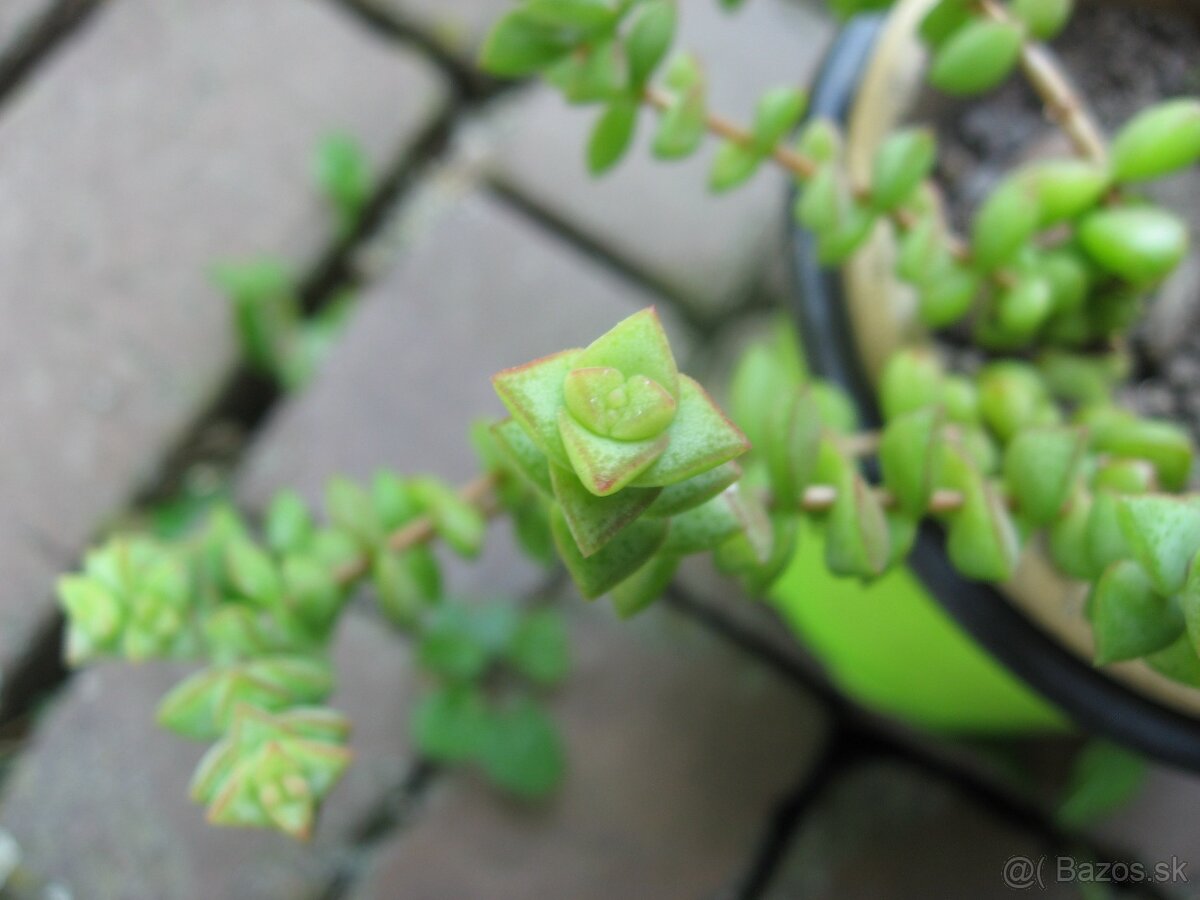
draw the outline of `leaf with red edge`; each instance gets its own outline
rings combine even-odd
[[[596,435],[574,419],[566,409],[559,412],[559,430],[570,467],[589,491],[598,496],[607,496],[621,490],[649,467],[668,447],[667,433],[646,441],[621,441]]]
[[[731,422],[699,384],[688,376],[679,375],[679,406],[674,420],[666,432],[668,444],[664,452],[631,482],[636,486],[643,487],[671,485],[705,472],[744,454],[750,447],[745,435]]]
[[[569,461],[558,429],[558,417],[564,401],[563,391],[566,375],[575,367],[581,351],[568,350],[496,373],[492,378],[493,387],[515,421],[520,424],[539,449],[553,461],[561,465],[568,465]]]
[[[661,547],[667,535],[668,525],[666,520],[641,518],[632,523],[596,553],[584,558],[575,542],[561,509],[555,507],[552,512],[551,523],[556,546],[563,561],[584,599],[594,599],[611,590],[642,567]]]
[[[579,550],[586,557],[594,554],[623,529],[639,517],[654,501],[661,489],[642,489],[630,488],[609,496],[597,496],[585,488],[573,471],[559,466],[551,466],[551,479],[557,500]]]
[[[667,390],[672,397],[679,397],[678,371],[665,330],[654,307],[649,307],[623,320],[583,350],[571,368],[608,367],[618,370],[627,378],[637,375],[645,375]]]

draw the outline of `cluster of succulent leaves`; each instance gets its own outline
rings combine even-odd
[[[158,722],[172,731],[195,740],[216,741],[197,769],[191,792],[215,824],[269,827],[306,838],[320,804],[350,763],[348,720],[325,705],[336,684],[329,653],[340,617],[360,581],[369,581],[379,613],[413,641],[417,663],[429,685],[412,714],[412,733],[417,750],[433,761],[477,764],[499,788],[527,798],[552,790],[564,771],[561,741],[535,696],[564,676],[568,657],[563,623],[553,610],[527,611],[503,602],[453,602],[446,597],[438,557],[421,541],[397,547],[395,535],[421,524],[458,554],[473,558],[481,549],[485,528],[483,512],[436,479],[380,472],[367,489],[343,478],[330,482],[325,502],[330,524],[318,527],[305,503],[293,492],[281,492],[268,508],[259,536],[230,508],[218,509],[197,531],[171,543],[144,536],[118,536],[87,555],[81,572],[61,579],[58,592],[67,617],[66,656],[72,666],[107,657],[201,661],[206,665],[172,690],[159,705]]]
[[[341,291],[312,315],[306,311],[298,282],[285,263],[269,256],[216,266],[212,276],[217,287],[228,297],[237,335],[245,359],[253,368],[290,390],[299,389],[309,382],[344,326],[354,299],[350,291]],[[339,233],[346,236],[357,226],[371,197],[373,178],[364,150],[352,136],[340,132],[324,136],[315,149],[312,165],[313,183],[334,215]]]

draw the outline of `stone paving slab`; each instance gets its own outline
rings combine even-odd
[[[25,38],[28,29],[42,16],[56,5],[56,0],[5,0],[0,6],[0,59],[17,47]]]
[[[411,768],[412,756],[407,737],[407,715],[415,676],[407,649],[357,613],[344,622],[336,654],[340,684],[331,704],[352,717],[354,764],[327,803],[316,838],[307,846],[270,832],[215,828],[204,823],[204,810],[186,799],[187,785],[205,746],[176,737],[155,726],[154,712],[159,699],[188,670],[177,665],[151,664],[139,667],[108,663],[82,672],[40,724],[36,738],[16,768],[0,809],[0,825],[18,841],[29,876],[64,886],[79,900],[300,900],[319,897],[335,873],[346,835],[379,800],[383,790],[398,783]]]
[[[0,118],[0,348],[0,568],[6,579],[0,602],[0,674],[23,653],[50,610],[52,578],[73,561],[104,520],[123,506],[194,417],[209,404],[236,356],[225,300],[209,285],[209,270],[216,261],[273,253],[303,270],[332,239],[330,216],[308,185],[312,149],[322,133],[341,128],[359,137],[377,168],[398,159],[442,106],[446,92],[428,66],[375,38],[327,4],[289,0],[116,0],[107,4],[8,101]]]
[[[511,0],[342,0],[387,16],[407,27],[417,30],[439,48],[461,62],[472,66],[476,64],[479,51],[492,24],[512,6]]]
[[[685,162],[664,163],[653,159],[648,152],[652,114],[643,113],[638,142],[618,168],[597,181],[589,177],[584,162],[584,149],[597,109],[569,107],[552,89],[536,86],[505,105],[492,121],[495,137],[493,176],[498,182],[666,286],[704,316],[723,312],[753,292],[773,251],[785,204],[785,178],[767,165],[750,184],[716,198],[705,191],[712,145]],[[786,0],[756,0],[730,16],[709,0],[690,0],[682,5],[680,47],[695,51],[704,60],[710,84],[711,108],[745,123],[763,89],[782,84],[807,85],[832,34],[832,24],[816,5]]]
[[[614,897],[691,900],[722,895],[744,876],[776,803],[804,776],[826,731],[821,711],[805,696],[698,625],[658,606],[627,623],[616,620],[603,602],[589,606],[573,596],[567,599],[574,666],[551,707],[568,746],[568,772],[560,794],[545,807],[525,808],[506,803],[469,775],[451,775],[435,787],[408,829],[386,844],[354,898],[448,898],[609,900]]]
[[[1126,807],[1092,829],[1098,838],[1127,851],[1150,866],[1177,858],[1187,864],[1188,884],[1174,886],[1172,894],[1196,896],[1200,879],[1200,832],[1197,828],[1197,811],[1200,807],[1200,776],[1161,765],[1152,765],[1140,793]]]
[[[1015,830],[939,781],[894,763],[866,763],[831,784],[803,822],[765,894],[763,900],[799,900],[803,898],[836,898],[842,900],[901,900],[941,897],[1002,898],[1015,895],[1003,880],[1004,863],[1012,856],[1023,856],[1036,861],[1047,851],[1034,838]],[[1080,895],[1072,885],[1054,883],[1051,870],[1044,870],[1044,889],[1029,884],[1038,897],[1073,898]]]

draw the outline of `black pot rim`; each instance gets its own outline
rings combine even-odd
[[[1104,675],[1053,639],[993,586],[964,579],[948,562],[943,531],[933,523],[923,522],[908,564],[945,612],[997,661],[1085,730],[1105,736],[1162,761],[1200,772],[1200,720],[1165,706]],[[812,372],[842,387],[855,402],[865,427],[878,427],[881,419],[874,392],[859,360],[847,312],[842,281],[837,272],[820,266],[812,238],[789,217],[793,287],[790,300]],[[883,13],[859,16],[844,25],[825,57],[812,93],[809,116],[827,117],[844,125],[886,17]]]

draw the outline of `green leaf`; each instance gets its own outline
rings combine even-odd
[[[921,289],[918,300],[920,320],[933,329],[945,328],[961,320],[970,312],[981,287],[981,279],[976,273],[963,266],[951,262],[936,277],[929,280]]]
[[[586,48],[580,48],[560,61],[545,73],[546,80],[561,90],[568,103],[578,104],[608,102],[626,92],[624,58],[618,45],[612,40],[602,40]]]
[[[1020,27],[1013,23],[974,19],[956,30],[935,51],[928,75],[930,83],[949,94],[961,96],[979,93],[994,87],[1004,80],[1015,65],[1021,52],[1022,36]]]
[[[655,500],[661,489],[655,488],[628,488],[607,496],[597,496],[585,487],[573,471],[557,466],[551,466],[551,478],[556,498],[576,544],[583,556],[591,556],[645,512]]]
[[[836,164],[827,164],[818,168],[805,185],[795,210],[797,221],[812,231],[819,237],[840,227],[845,218],[845,209],[849,201],[848,191]]]
[[[441,686],[423,696],[412,713],[410,725],[414,742],[419,752],[430,759],[439,762],[460,762],[476,757],[481,751],[490,734],[490,712],[479,689],[466,685]]]
[[[1039,261],[1037,271],[1050,285],[1055,314],[1068,314],[1080,311],[1087,297],[1091,282],[1091,273],[1083,260],[1077,253],[1070,250],[1056,250],[1043,255]]]
[[[947,242],[944,222],[938,214],[925,214],[913,225],[905,230],[901,236],[896,264],[896,274],[903,280],[919,286],[931,286],[936,284],[943,274],[954,262]]]
[[[257,260],[245,263],[220,265],[213,274],[214,283],[229,297],[233,309],[235,330],[240,340],[242,349],[248,360],[264,372],[275,374],[282,369],[286,346],[297,325],[299,309],[292,277],[283,264],[274,260]]]
[[[647,0],[637,11],[625,43],[625,50],[629,66],[631,84],[637,87],[644,85],[664,58],[673,40],[676,24],[675,4],[669,0]]]
[[[802,129],[796,145],[797,152],[819,163],[828,163],[838,158],[841,151],[841,138],[838,125],[830,119],[823,117],[817,117],[808,122]]]
[[[804,113],[807,102],[807,96],[804,91],[790,86],[780,86],[768,90],[759,100],[752,129],[755,145],[763,152],[769,152],[775,148],[799,122]]]
[[[542,20],[521,8],[517,8],[504,15],[495,25],[486,40],[481,53],[480,64],[483,69],[493,75],[505,77],[518,77],[532,74],[563,57],[572,49],[571,37],[560,30],[546,25]]]
[[[666,541],[662,549],[667,555],[682,556],[713,550],[734,535],[745,530],[745,514],[742,509],[740,496],[736,488],[730,488],[705,503],[672,518]]]
[[[470,610],[458,605],[442,605],[433,610],[421,631],[417,645],[417,660],[422,667],[443,677],[459,682],[473,681],[482,675],[493,658],[493,648],[482,633]]]
[[[1165,649],[1149,655],[1145,659],[1146,663],[1155,671],[1173,680],[1191,687],[1200,687],[1200,661],[1189,636],[1185,635]]]
[[[1115,491],[1104,489],[1099,489],[1094,492],[1085,531],[1087,551],[1093,570],[1099,572],[1116,562],[1130,558],[1131,552],[1119,520],[1119,497]]]
[[[664,487],[644,513],[649,516],[667,518],[698,506],[718,494],[737,481],[741,475],[741,468],[737,463],[731,461],[677,483]]]
[[[679,379],[679,406],[675,417],[666,433],[667,447],[648,467],[634,478],[633,485],[639,487],[669,486],[693,477],[739,457],[750,448],[744,434],[730,421],[700,385],[690,377],[681,375]]]
[[[779,394],[791,392],[800,386],[802,379],[790,377],[769,346],[763,342],[754,344],[741,356],[734,373],[730,388],[730,406],[734,419],[754,447],[761,448],[765,446],[769,418],[774,414]]]
[[[594,175],[602,174],[617,164],[630,148],[636,130],[639,108],[636,102],[627,98],[619,98],[612,101],[597,120],[589,139],[587,150],[587,162],[589,171]]]
[[[327,635],[335,620],[344,600],[345,592],[335,579],[333,572],[325,566],[308,556],[293,556],[284,560],[282,571],[287,599],[292,612],[310,628],[316,630],[319,635]]]
[[[286,490],[276,494],[269,505],[265,517],[264,530],[268,546],[276,553],[285,553],[299,550],[307,544],[315,530],[311,515],[306,504],[296,491]]]
[[[1143,110],[1117,133],[1111,148],[1112,167],[1115,179],[1122,182],[1145,180],[1159,177],[1189,166],[1200,160],[1200,100],[1191,97],[1170,100]]]
[[[1188,229],[1177,216],[1160,209],[1148,206],[1104,208],[1090,214],[1079,223],[1078,232],[1080,244],[1092,259],[1106,270],[1134,284],[1148,284],[1159,280],[1172,271],[1188,251]]]
[[[237,590],[256,605],[266,608],[277,606],[281,602],[282,582],[277,566],[268,554],[248,540],[239,540],[230,544],[227,550],[227,567],[230,580]]]
[[[985,421],[1002,442],[1008,442],[1024,428],[1037,424],[1042,410],[1049,401],[1047,391],[1036,369],[1024,363],[1008,361],[986,365],[979,375],[980,409]]]
[[[1193,451],[1190,438],[1184,428],[1173,422],[1137,418],[1122,411],[1103,419],[1088,422],[1094,450],[1129,459],[1142,459],[1152,464],[1163,488],[1169,491],[1180,491],[1187,485],[1193,462]]]
[[[536,497],[533,502],[526,502],[512,510],[517,539],[523,552],[535,562],[545,566],[550,566],[556,562],[553,540],[550,530],[546,504]]]
[[[532,681],[544,685],[556,684],[564,678],[569,668],[569,649],[566,625],[561,614],[553,610],[538,610],[525,616],[517,627],[505,652],[505,657],[513,668]]]
[[[952,563],[967,577],[983,581],[1002,582],[1010,578],[1015,568],[1020,550],[1018,533],[999,492],[960,451],[948,448],[942,459],[948,484],[963,493],[962,507],[948,515],[947,551]]]
[[[1144,569],[1135,561],[1125,560],[1110,565],[1095,585],[1089,601],[1089,612],[1096,640],[1095,661],[1098,666],[1135,658],[1166,648],[1184,632],[1184,617],[1174,603],[1156,592],[1154,583]]]
[[[573,29],[589,34],[604,32],[617,23],[617,16],[610,3],[605,0],[524,0],[521,11],[531,20],[552,28]]]
[[[403,629],[410,629],[415,625],[421,612],[441,597],[441,578],[436,559],[426,547],[416,547],[402,554],[383,552],[376,554],[372,567],[372,578],[379,608],[392,623]]]
[[[410,484],[394,472],[386,471],[378,471],[372,479],[370,494],[376,513],[384,531],[389,533],[407,524],[421,514],[421,506]]]
[[[981,420],[979,405],[979,392],[973,381],[963,375],[947,375],[942,382],[941,400],[948,421],[964,425],[978,425]]]
[[[628,619],[652,605],[664,594],[675,574],[680,562],[680,557],[666,552],[659,552],[633,574],[615,587],[612,592],[613,605],[619,617],[623,619]]]
[[[871,200],[877,210],[888,211],[899,206],[931,172],[936,160],[936,142],[931,130],[927,128],[911,128],[892,132],[880,147],[874,158],[871,185]]]
[[[668,528],[666,520],[642,518],[635,521],[593,555],[585,558],[579,550],[560,509],[555,507],[551,515],[551,527],[559,554],[584,598],[591,599],[601,596],[637,570],[656,553],[666,539]]]
[[[803,388],[774,397],[761,447],[767,462],[772,491],[776,501],[782,508],[793,509],[797,507],[817,465],[823,428],[818,404],[811,389]]]
[[[412,480],[411,487],[422,508],[428,513],[439,536],[457,553],[468,558],[475,558],[481,551],[486,531],[486,520],[478,508],[458,495],[456,491],[436,479],[426,477]]]
[[[301,657],[273,656],[237,666],[216,667],[199,671],[176,686],[160,702],[157,714],[159,724],[183,736],[201,739],[215,738],[226,730],[239,704],[247,704],[269,711],[278,711],[294,705],[322,701],[333,689],[332,672],[327,662]]]
[[[1049,350],[1038,356],[1037,365],[1049,389],[1054,396],[1075,404],[1082,404],[1104,402],[1114,395],[1118,383],[1128,375],[1127,361],[1122,359],[1120,354],[1104,356]]]
[[[756,148],[748,147],[728,140],[720,145],[714,157],[709,177],[709,189],[716,193],[725,192],[745,182],[757,172],[762,160],[762,155]]]
[[[550,478],[550,464],[545,454],[541,451],[525,429],[510,417],[490,427],[497,440],[498,445],[518,473],[531,485],[547,497],[553,496],[553,489]]]
[[[890,356],[881,377],[879,395],[884,418],[889,421],[899,416],[940,402],[944,372],[940,361],[931,350],[919,348],[900,349]]]
[[[571,467],[586,489],[598,497],[604,497],[616,493],[634,481],[637,476],[648,469],[668,449],[670,438],[667,432],[649,440],[623,441],[597,435],[577,422],[566,409],[559,412],[559,430]]]
[[[479,749],[479,760],[487,776],[494,785],[520,798],[537,799],[553,791],[561,781],[566,768],[565,753],[561,740],[553,724],[531,700],[521,700],[508,709],[496,713],[491,717],[486,739]]]
[[[1068,22],[1074,6],[1074,0],[1012,0],[1012,13],[1023,22],[1030,35],[1039,40],[1048,40],[1056,36]]]
[[[877,220],[875,212],[855,202],[850,202],[843,211],[843,217],[836,227],[819,235],[817,240],[818,260],[825,266],[841,265],[856,250],[863,244],[870,235]]]
[[[582,351],[570,368],[614,368],[627,377],[642,374],[664,388],[672,397],[679,398],[679,374],[666,332],[655,308],[650,306],[624,319]]]
[[[1079,428],[1053,426],[1027,429],[1017,434],[1006,449],[1004,463],[1004,481],[1006,489],[1015,502],[1019,513],[1035,525],[1046,525],[1057,518],[1068,500],[1078,475],[1086,444],[1086,436]]]
[[[1200,549],[1200,501],[1162,494],[1124,497],[1119,501],[1118,521],[1133,556],[1145,570],[1159,593],[1169,597],[1178,593],[1183,587],[1192,558]]]
[[[896,417],[889,421],[882,434],[878,453],[884,484],[894,495],[900,507],[910,515],[918,518],[924,514],[938,476],[938,446],[943,417],[938,407],[925,407]]]
[[[965,0],[939,0],[922,18],[919,28],[919,36],[929,46],[936,49],[972,20],[972,9]]]
[[[755,546],[757,538],[752,542],[747,533],[738,534],[719,547],[713,556],[715,564],[720,571],[739,576],[752,596],[762,596],[786,569],[793,558],[798,541],[800,517],[796,513],[776,513],[770,515],[768,521],[769,526],[767,552],[763,554],[761,546]]]
[[[890,536],[884,512],[875,494],[851,462],[834,451],[824,456],[834,463],[831,479],[838,495],[829,513],[826,525],[826,563],[833,574],[870,578],[877,576],[885,570],[890,556]]]
[[[1087,526],[1092,506],[1091,495],[1084,490],[1077,488],[1063,514],[1049,525],[1048,539],[1051,558],[1060,571],[1072,578],[1091,581],[1099,570],[1092,563],[1087,542]]]
[[[687,90],[678,96],[660,118],[652,146],[652,152],[656,157],[666,160],[682,159],[691,155],[699,149],[707,133],[706,122],[707,107],[702,85]]]
[[[314,179],[322,192],[330,201],[338,212],[344,227],[353,227],[370,198],[372,190],[372,178],[369,161],[361,144],[351,135],[339,133],[323,136],[317,148],[314,161]]]
[[[1187,637],[1193,648],[1200,647],[1200,553],[1191,560],[1183,589],[1175,599],[1178,604],[1185,623]]]
[[[1030,185],[1036,197],[1042,227],[1074,219],[1097,204],[1111,184],[1111,174],[1107,168],[1089,161],[1072,159],[1053,159],[1034,163],[1022,169],[1017,177]]]
[[[674,418],[677,406],[675,396],[657,382],[645,375],[637,374],[626,377],[621,371],[611,367],[574,368],[564,381],[564,403],[573,418],[595,434],[623,441],[635,441],[651,439],[662,433]]]
[[[1117,745],[1100,741],[1091,741],[1076,759],[1065,795],[1058,808],[1055,818],[1063,827],[1073,830],[1082,830],[1126,806],[1141,789],[1146,775],[1146,763],[1141,757]]]
[[[1010,261],[1038,230],[1042,215],[1037,190],[1023,178],[1009,178],[996,187],[978,210],[973,220],[971,232],[972,256],[974,263],[987,272]]]
[[[325,501],[326,511],[333,524],[347,534],[352,536],[361,544],[371,548],[383,539],[383,529],[371,497],[362,487],[343,477],[337,476],[327,483]]]

